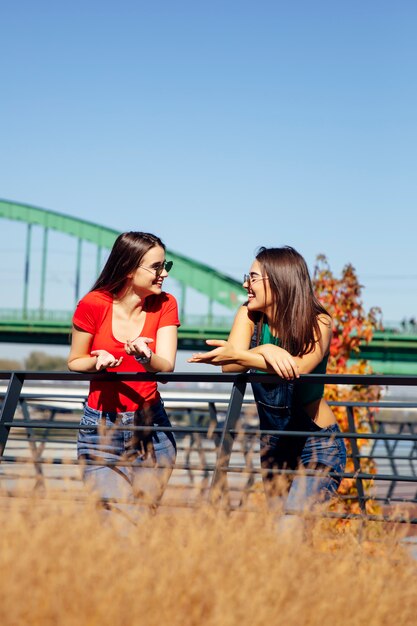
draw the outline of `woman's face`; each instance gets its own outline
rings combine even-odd
[[[142,297],[154,294],[160,294],[162,290],[163,281],[169,275],[164,266],[165,262],[165,250],[159,246],[155,246],[148,251],[143,257],[139,267],[133,273],[128,276],[132,288],[136,293]]]
[[[269,283],[269,279],[263,271],[259,262],[255,259],[250,268],[249,275],[245,279],[243,286],[247,291],[248,295],[248,302],[247,306],[249,311],[260,311],[268,315],[272,308],[273,302],[271,289]]]

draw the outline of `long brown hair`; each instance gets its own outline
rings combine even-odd
[[[128,275],[136,270],[141,263],[144,256],[152,247],[159,246],[165,250],[165,246],[161,240],[156,236],[149,233],[131,231],[120,234],[116,239],[106,263],[91,290],[107,291],[111,293],[117,293],[122,290],[126,282]]]
[[[268,277],[273,299],[273,319],[267,321],[278,334],[280,345],[294,356],[300,356],[313,350],[315,344],[321,335],[318,320],[320,313],[331,317],[314,295],[312,284],[307,265],[303,257],[293,248],[289,246],[278,248],[259,247],[256,257],[261,266],[263,274]]]

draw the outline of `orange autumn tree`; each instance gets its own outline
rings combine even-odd
[[[343,268],[340,278],[334,276],[324,255],[318,255],[313,275],[313,287],[319,300],[333,318],[333,335],[327,372],[331,374],[349,373],[354,374],[370,374],[374,372],[367,360],[360,360],[351,365],[347,363],[352,352],[359,352],[360,342],[370,342],[374,331],[381,328],[380,318],[381,314],[380,308],[373,307],[367,314],[364,310],[361,298],[362,286],[352,265],[348,264]],[[352,386],[344,385],[326,384],[325,398],[330,401],[342,402],[346,401],[373,402],[379,400],[382,387],[376,386],[356,385]],[[343,479],[339,492],[343,497],[345,512],[360,513],[355,479]],[[375,408],[355,407],[354,414],[356,430],[360,433],[367,433],[372,431]],[[349,431],[346,407],[336,405],[333,409],[342,431]],[[366,473],[376,473],[373,461],[361,458],[361,470]],[[367,500],[367,511],[372,514],[378,510],[374,501]],[[373,481],[363,481],[365,492],[368,496]],[[352,459],[348,458],[346,472],[354,472]],[[359,451],[369,444],[369,440],[358,440]],[[346,441],[348,455],[351,454],[350,441]]]

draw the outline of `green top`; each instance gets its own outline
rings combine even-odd
[[[306,405],[314,401],[322,398],[324,393],[324,384],[308,383],[298,386],[297,392],[298,398],[301,402],[302,405]],[[268,343],[279,346],[280,345],[280,341],[278,337],[273,336],[267,323],[263,322],[262,327],[261,334],[259,343],[263,345]],[[327,354],[311,373],[314,374],[325,374],[329,355]]]

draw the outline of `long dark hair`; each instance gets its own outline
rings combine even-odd
[[[91,290],[107,291],[111,293],[117,293],[122,290],[126,282],[128,275],[136,270],[141,263],[144,256],[152,247],[159,246],[165,250],[165,246],[159,238],[152,234],[148,233],[131,231],[120,234],[116,239],[105,265]]]
[[[280,345],[294,356],[300,356],[313,350],[315,344],[321,335],[318,320],[320,313],[331,317],[314,295],[312,284],[307,265],[303,257],[293,248],[289,246],[278,248],[259,247],[256,257],[261,266],[263,273],[268,277],[273,299],[273,319],[267,321],[277,333],[280,340]]]

